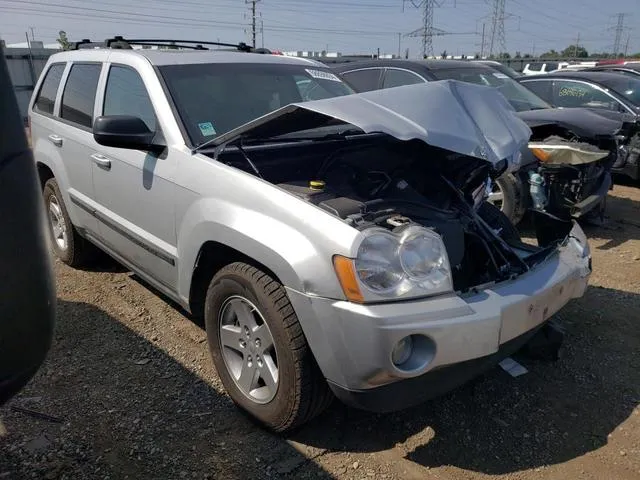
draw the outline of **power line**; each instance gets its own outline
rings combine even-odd
[[[256,4],[261,0],[245,0],[245,3],[250,4],[251,12],[251,16],[252,20],[251,24],[252,34],[252,41],[251,45],[256,46]],[[264,29],[261,30],[264,32]]]

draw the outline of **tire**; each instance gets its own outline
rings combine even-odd
[[[488,202],[484,202],[478,210],[479,216],[492,228],[500,231],[500,236],[507,242],[517,243],[521,242],[521,237],[519,232],[515,226],[503,212],[494,205]]]
[[[250,265],[238,262],[225,266],[213,277],[207,292],[205,307],[205,323],[210,352],[217,372],[228,394],[238,406],[263,425],[276,432],[288,431],[305,423],[326,409],[334,398],[317,365],[283,286],[270,275]],[[264,348],[270,343],[267,334],[271,336],[273,348]],[[252,367],[257,373],[245,375]],[[277,367],[277,375],[273,374],[273,365]],[[247,383],[246,378],[255,379]]]
[[[519,178],[511,173],[505,173],[496,179],[493,184],[494,189],[490,195],[489,202],[499,208],[509,219],[514,225],[518,224],[524,216],[526,209],[523,192],[524,188]],[[501,197],[495,196],[496,194],[501,195]]]
[[[51,178],[46,182],[43,191],[44,202],[50,241],[51,246],[55,254],[61,261],[70,266],[76,268],[80,267],[86,264],[90,258],[94,247],[81,237],[71,222],[58,185],[55,179]],[[64,241],[60,241],[60,230],[54,230],[54,224],[56,221],[64,231]]]

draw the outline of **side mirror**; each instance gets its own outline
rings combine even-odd
[[[104,146],[128,149],[147,150],[156,150],[161,149],[165,146],[163,142],[154,142],[156,136],[156,132],[151,132],[143,120],[135,116],[117,115],[112,115],[108,116],[100,116],[95,119],[93,126],[93,136],[97,143]]]

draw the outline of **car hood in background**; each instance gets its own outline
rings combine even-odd
[[[531,131],[500,93],[493,88],[450,80],[439,81],[343,96],[322,100],[291,104],[252,121],[214,139],[208,144],[219,146],[240,138],[250,139],[269,138],[297,131],[343,123],[350,124],[367,133],[383,133],[405,141],[417,139],[435,147],[486,160],[494,164],[510,158],[527,144]]]
[[[624,114],[615,112],[596,112],[587,108],[550,108],[548,109],[543,109],[519,112],[517,115],[530,127],[534,128],[546,125],[556,125],[565,128],[582,137],[592,139],[597,137],[614,135],[620,131],[625,121],[629,121],[630,117]]]

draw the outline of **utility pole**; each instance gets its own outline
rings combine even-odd
[[[577,58],[577,51],[579,46],[580,38],[580,33],[578,33],[577,39],[576,43],[574,47],[574,58]]]
[[[401,33],[396,34],[398,35],[398,58],[402,57],[401,56]]]
[[[503,53],[507,51],[506,45],[505,24],[505,4],[506,0],[492,0],[493,5],[492,10],[491,27],[492,25],[489,50],[490,57],[494,54],[494,47],[499,44],[500,53]]]
[[[252,5],[251,6],[252,32],[252,46],[256,47],[256,25],[257,21],[256,10],[256,5],[260,0],[245,0],[245,3]]]
[[[483,22],[482,26],[482,30],[481,49],[480,57],[481,59],[484,57],[485,41],[485,26],[486,26],[485,22]]]
[[[31,37],[32,41],[35,41],[34,32],[34,27],[29,26],[31,27],[29,27],[31,33]]]

